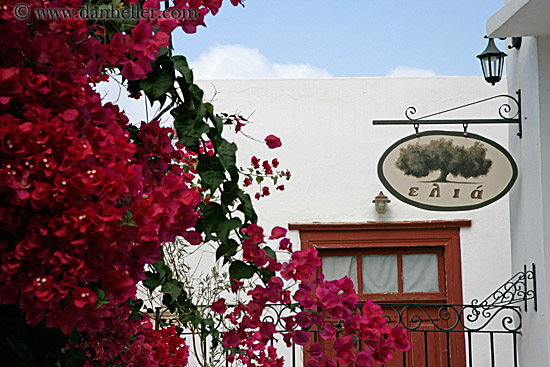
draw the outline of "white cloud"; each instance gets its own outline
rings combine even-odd
[[[385,76],[392,77],[423,77],[436,76],[435,70],[417,68],[406,66],[398,66],[395,68],[390,70]]]
[[[222,79],[245,78],[298,78],[331,77],[329,71],[305,64],[282,64],[272,63],[257,49],[248,48],[241,45],[219,45],[213,47],[208,51],[200,55],[197,59],[190,62],[190,65],[193,70],[196,79]]]

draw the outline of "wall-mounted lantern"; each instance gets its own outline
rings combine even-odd
[[[376,212],[381,215],[386,213],[388,209],[388,204],[390,201],[387,196],[384,195],[382,191],[380,191],[379,195],[374,198],[373,202],[375,205]]]
[[[504,58],[508,55],[498,49],[495,44],[493,38],[489,38],[488,44],[485,50],[481,54],[477,55],[481,62],[483,72],[485,80],[493,85],[501,80],[503,72]]]

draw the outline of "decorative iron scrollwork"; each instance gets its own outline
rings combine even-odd
[[[527,312],[528,300],[534,300],[534,310],[537,311],[536,278],[535,265],[533,262],[531,270],[527,270],[527,266],[525,265],[523,270],[515,274],[515,275],[482,301],[475,299],[471,303],[477,305],[487,308],[498,307],[520,303],[524,303],[524,308]]]
[[[526,310],[528,301],[533,299],[536,312],[536,279],[535,266],[533,263],[531,270],[527,270],[527,266],[515,275],[482,301],[474,299],[471,304],[414,304],[408,303],[394,304],[380,303],[385,317],[390,326],[401,325],[411,331],[421,331],[426,330],[448,332],[491,332],[518,333],[522,325],[522,312],[519,304],[523,302]],[[286,331],[285,318],[294,315],[303,310],[299,304],[268,304],[262,321],[271,322],[278,331]],[[179,320],[166,309],[157,308],[154,313],[150,310],[149,314],[155,321],[156,327],[161,327],[178,324],[185,327],[185,320]],[[232,326],[224,324],[225,319],[221,316],[216,327],[221,332],[229,330]],[[363,306],[359,304],[358,311]],[[210,306],[200,306],[206,308]]]
[[[473,124],[518,124],[518,131],[517,135],[521,138],[522,134],[521,92],[521,90],[516,90],[517,97],[505,94],[500,94],[462,105],[419,117],[415,117],[417,110],[414,106],[410,106],[405,109],[405,114],[406,120],[373,120],[373,125],[413,125],[418,136],[419,133],[418,129],[419,125],[431,124],[436,125],[462,124],[466,135],[468,125]],[[509,101],[499,106],[498,111],[499,119],[430,119],[444,114],[454,111],[493,100],[498,98],[505,98]]]
[[[395,326],[399,324],[411,331],[430,330],[457,332],[471,331],[472,332],[485,332],[489,331],[496,332],[502,331],[507,332],[518,332],[521,328],[521,311],[519,307],[515,306],[501,306],[488,309],[481,305],[441,304],[383,304],[382,307],[385,317],[389,324]],[[395,319],[391,317],[395,315]]]

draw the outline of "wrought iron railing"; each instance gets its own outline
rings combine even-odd
[[[535,267],[533,263],[531,270],[524,269],[516,274],[483,301],[473,300],[471,304],[449,304],[403,303],[397,304],[379,303],[390,326],[401,325],[408,331],[412,346],[411,351],[395,353],[391,366],[416,367],[424,366],[441,367],[469,366],[518,367],[517,341],[522,329],[522,312],[527,311],[528,301],[533,300],[533,310],[537,310]],[[283,318],[299,311],[299,305],[272,304],[267,307],[263,320],[273,322],[278,330],[285,331]],[[304,360],[305,356],[300,347],[292,346],[289,351],[285,346],[287,366],[298,366],[305,365]],[[170,316],[157,309],[157,325],[171,324]],[[311,341],[319,341],[318,331],[311,330]],[[202,343],[201,350],[205,355],[210,346],[207,341]],[[192,333],[188,332],[183,336],[192,337]],[[225,328],[220,322],[220,332]],[[520,308],[523,303],[524,311]]]

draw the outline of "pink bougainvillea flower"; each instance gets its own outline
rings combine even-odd
[[[411,347],[410,341],[408,339],[404,329],[401,325],[398,325],[398,326],[391,329],[391,336],[394,338],[395,344],[396,349],[402,351],[406,351],[410,349]]]
[[[331,339],[335,338],[337,329],[336,329],[332,323],[324,323],[321,330],[319,334],[323,339]]]
[[[319,358],[323,357],[324,353],[320,342],[316,342],[312,344],[308,351],[310,355],[314,358]]]
[[[310,339],[310,332],[302,330],[297,330],[292,333],[292,340],[297,344],[303,346],[308,344]]]
[[[96,293],[92,291],[87,288],[82,288],[80,287],[75,289],[73,297],[74,299],[74,303],[78,308],[82,308],[87,305],[90,304],[95,304],[97,297]]]
[[[259,243],[263,242],[264,238],[263,229],[259,226],[254,223],[243,229],[241,231],[249,236],[250,240],[254,242]]]
[[[274,149],[282,146],[282,142],[281,142],[280,138],[277,137],[273,135],[268,135],[265,139],[265,141],[267,145],[270,149]]]
[[[241,286],[244,285],[244,282],[242,282],[234,278],[230,278],[231,284],[231,291],[234,293],[236,293]]]
[[[126,79],[131,80],[137,80],[142,79],[146,77],[146,73],[142,67],[137,63],[133,61],[129,60],[128,60],[126,64],[124,66],[122,70],[122,74]]]
[[[195,231],[187,231],[183,233],[183,237],[192,245],[198,245],[202,243],[203,241],[202,235],[199,232]]]
[[[358,367],[369,367],[374,365],[372,358],[372,353],[369,351],[362,351],[358,353],[355,364]]]
[[[273,228],[271,232],[271,236],[268,238],[271,240],[278,239],[283,237],[286,235],[287,231],[286,229],[282,227],[277,226]]]
[[[246,126],[245,125],[245,124],[241,122],[239,118],[235,117],[236,126],[235,127],[235,131],[237,134],[240,130],[241,132],[242,127]]]
[[[279,244],[279,248],[282,250],[292,252],[292,245],[291,241],[287,238],[282,238]]]

